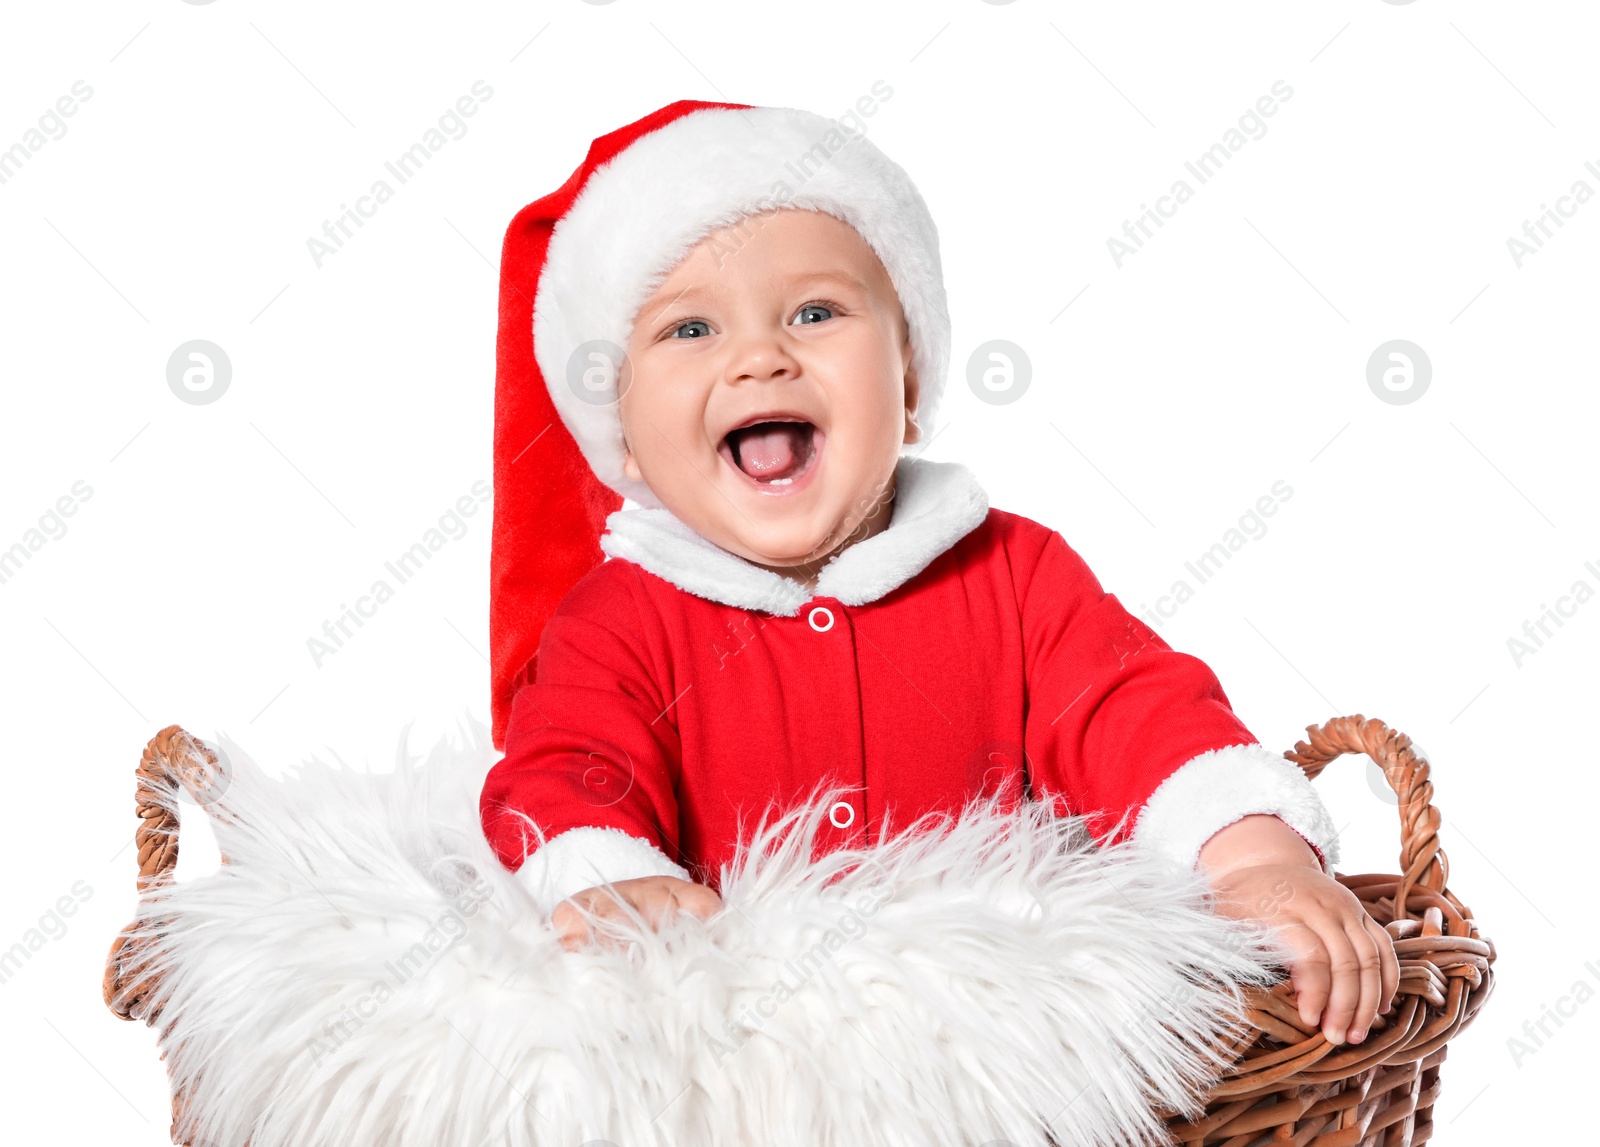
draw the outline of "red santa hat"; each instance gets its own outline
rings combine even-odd
[[[876,252],[898,294],[908,326],[919,385],[918,424],[932,427],[949,359],[950,330],[936,229],[925,203],[907,174],[865,137],[861,119],[848,124],[799,109],[679,100],[593,141],[582,164],[559,189],[519,210],[506,232],[502,253],[496,376],[490,629],[493,744],[502,747],[513,694],[532,675],[544,625],[571,588],[605,559],[598,543],[607,517],[627,498],[644,507],[664,508],[646,484],[627,478],[615,386],[636,311],[677,263],[710,231],[783,208],[822,210],[850,224]]]

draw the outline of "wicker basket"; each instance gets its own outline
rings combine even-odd
[[[1412,748],[1409,736],[1355,714],[1307,728],[1308,739],[1284,755],[1314,780],[1330,760],[1347,753],[1364,753],[1379,765],[1398,798],[1401,834],[1400,875],[1338,873],[1335,878],[1357,896],[1394,942],[1400,973],[1394,1011],[1379,1018],[1362,1044],[1333,1045],[1301,1022],[1287,979],[1270,990],[1250,989],[1250,1021],[1260,1031],[1209,1097],[1204,1119],[1168,1121],[1176,1142],[1186,1145],[1314,1144],[1318,1147],[1418,1147],[1433,1135],[1432,1108],[1439,1094],[1439,1067],[1446,1055],[1446,1042],[1472,1020],[1492,991],[1495,948],[1479,931],[1471,913],[1447,888],[1448,862],[1437,837],[1441,817],[1434,805],[1429,763]]]
[[[1194,1121],[1165,1112],[1175,1144],[1238,1147],[1273,1144],[1314,1144],[1318,1147],[1415,1147],[1429,1140],[1446,1041],[1472,1019],[1492,991],[1495,953],[1466,908],[1447,890],[1448,862],[1438,842],[1439,813],[1433,806],[1428,762],[1412,749],[1409,737],[1357,714],[1306,728],[1309,738],[1284,755],[1314,779],[1332,759],[1346,753],[1364,753],[1381,766],[1398,799],[1402,833],[1401,874],[1336,875],[1393,938],[1401,973],[1394,1012],[1379,1018],[1361,1045],[1332,1045],[1301,1022],[1287,978],[1271,989],[1247,989],[1250,1027],[1232,1049],[1237,1061],[1207,1098],[1205,1117]],[[176,725],[160,731],[146,747],[136,771],[140,894],[171,879],[178,852],[177,819],[157,797],[182,785],[203,807],[222,780],[215,754]],[[134,952],[126,929],[110,946],[103,984],[104,1001],[118,1017],[156,1023],[160,1013],[151,1002],[154,974],[138,974],[151,954]],[[173,1142],[181,1144],[185,1095],[173,1094]]]

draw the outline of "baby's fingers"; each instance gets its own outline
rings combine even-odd
[[[658,884],[653,884],[629,893],[629,901],[640,913],[652,929],[659,929],[663,923],[676,914],[679,909],[679,899],[676,889]]]
[[[680,913],[691,914],[703,920],[715,914],[723,906],[720,896],[711,888],[692,882],[664,876],[623,882],[619,887],[630,904],[639,911],[653,929],[658,929]]]
[[[1363,914],[1363,922],[1347,929],[1347,936],[1360,963],[1359,970],[1360,995],[1346,1035],[1351,1043],[1364,1039],[1381,1005],[1382,969],[1375,937],[1365,925],[1371,919]]]
[[[1330,919],[1327,928],[1318,934],[1326,949],[1331,980],[1328,1002],[1321,1021],[1322,1031],[1330,1043],[1338,1044],[1344,1042],[1356,1013],[1363,989],[1362,976],[1362,959],[1351,937],[1336,919]]]
[[[710,889],[672,878],[663,877],[636,881],[629,881],[620,886],[624,899],[643,919],[652,930],[659,931],[681,913],[686,912],[705,918],[715,909],[706,904],[706,897],[716,906],[720,906],[720,899]]]
[[[675,906],[703,920],[708,919],[723,908],[723,900],[712,888],[694,883],[675,889]]]
[[[556,931],[562,947],[569,951],[574,951],[581,947],[589,936],[589,923],[572,901],[563,901],[551,913],[551,923]]]
[[[1348,936],[1335,919],[1329,918],[1325,929],[1319,930],[1306,923],[1297,924],[1293,930],[1299,934],[1300,954],[1291,961],[1291,982],[1295,990],[1300,1018],[1308,1028],[1320,1024],[1324,1035],[1332,1044],[1343,1041],[1360,996],[1360,962]]]
[[[1301,1021],[1307,1028],[1314,1028],[1318,1023],[1330,995],[1331,979],[1328,953],[1319,936],[1306,924],[1298,923],[1283,928],[1282,933],[1291,944],[1296,953],[1289,963],[1290,977]]]
[[[1398,988],[1399,976],[1398,960],[1392,939],[1384,928],[1374,919],[1368,917],[1367,922],[1369,930],[1373,932],[1380,958],[1381,976],[1381,1012],[1387,1012],[1393,1005]]]
[[[595,939],[603,948],[613,946],[605,934],[594,935],[593,919],[612,919],[622,914],[622,907],[610,894],[601,889],[588,889],[559,903],[551,913],[551,923],[556,930],[561,944],[567,951],[576,951]]]

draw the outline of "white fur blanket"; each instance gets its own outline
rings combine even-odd
[[[175,1085],[190,1092],[188,1140],[202,1147],[790,1147],[955,1147],[1163,1143],[1161,1108],[1198,1115],[1197,1099],[1222,1070],[1216,1034],[1242,1031],[1242,984],[1273,982],[1283,952],[1266,931],[1225,920],[1208,910],[1203,881],[1121,844],[1097,850],[1078,820],[1053,819],[1037,804],[1003,815],[990,803],[904,828],[870,849],[835,852],[811,864],[811,841],[835,795],[761,825],[723,881],[724,911],[707,922],[684,915],[657,934],[640,919],[617,927],[622,946],[566,952],[527,892],[492,854],[480,830],[477,794],[495,756],[478,730],[381,775],[307,764],[285,781],[269,778],[226,741],[227,787],[209,808],[226,862],[216,873],[151,889],[140,902],[139,923],[154,939],[159,1034]]]

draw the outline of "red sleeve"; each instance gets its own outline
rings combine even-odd
[[[1256,739],[1233,712],[1217,678],[1201,659],[1174,650],[1103,588],[1082,558],[1054,531],[1048,532],[1021,598],[1026,680],[1025,744],[1035,799],[1064,802],[1063,814],[1088,814],[1091,833],[1104,844],[1131,836],[1137,814],[1164,780],[1202,753],[1227,746],[1254,744]],[[1131,813],[1114,836],[1108,836],[1124,813]]]
[[[610,828],[640,839],[672,858],[678,856],[679,828],[676,794],[682,755],[676,724],[666,712],[671,697],[662,686],[664,665],[650,653],[662,643],[651,640],[627,570],[607,562],[577,585],[556,610],[541,636],[533,680],[517,689],[508,723],[505,757],[489,770],[480,799],[480,813],[487,839],[503,863],[514,871],[545,842],[576,827]],[[521,817],[529,817],[544,834],[542,839]]]

